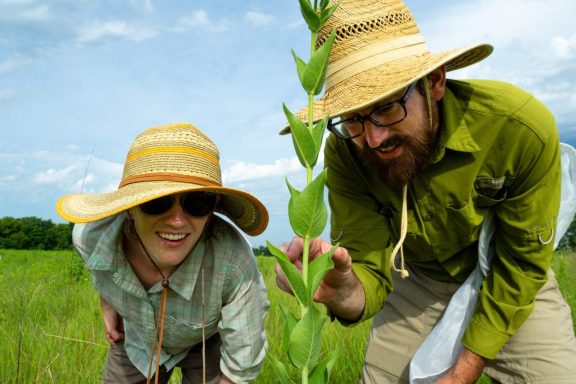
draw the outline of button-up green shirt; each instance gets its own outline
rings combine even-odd
[[[170,277],[163,340],[160,363],[170,370],[185,357],[192,347],[202,342],[202,327],[206,339],[219,332],[222,343],[220,367],[223,373],[235,382],[240,383],[251,381],[256,377],[265,356],[265,335],[263,324],[265,314],[269,305],[264,282],[258,269],[251,247],[238,231],[215,215],[212,219],[212,235],[203,236],[193,250]],[[125,349],[132,363],[146,376],[149,362],[162,290],[161,281],[147,290],[142,285],[126,259],[122,247],[122,230],[127,216],[123,214],[92,223],[75,225],[73,232],[73,241],[91,275],[95,288],[107,302],[111,304],[123,318],[125,331]],[[204,273],[204,312],[202,292],[202,273]]]
[[[408,186],[408,231],[404,244],[405,261],[412,267],[437,280],[462,282],[477,264],[477,247],[481,224],[488,211],[493,210],[497,218],[495,241],[496,252],[490,272],[483,282],[477,306],[462,341],[467,348],[486,358],[493,358],[506,342],[520,327],[532,311],[536,293],[546,281],[553,250],[553,239],[560,199],[560,151],[557,127],[551,113],[531,95],[509,84],[493,81],[448,81],[445,95],[441,103],[441,123],[439,143],[431,162]],[[402,191],[384,183],[375,171],[359,159],[353,143],[338,139],[332,135],[327,140],[325,159],[328,175],[329,200],[332,212],[331,235],[333,241],[348,249],[353,259],[353,269],[365,287],[366,303],[362,320],[369,318],[381,309],[392,286],[389,256],[399,236]]]

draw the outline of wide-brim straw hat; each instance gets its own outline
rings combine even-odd
[[[117,190],[109,193],[99,194],[72,194],[61,197],[57,202],[56,209],[59,215],[66,220],[75,223],[86,223],[106,218],[151,200],[171,194],[193,191],[210,191],[221,195],[216,211],[226,216],[247,234],[255,236],[261,234],[268,224],[268,214],[266,208],[258,199],[246,192],[222,186],[219,152],[215,144],[197,128],[190,124],[181,123],[154,127],[146,130],[136,137],[130,148],[125,161],[122,179]]]
[[[324,94],[314,102],[314,120],[319,120],[326,116],[330,118],[365,108],[390,96],[405,88],[410,84],[442,66],[448,71],[463,68],[482,60],[491,54],[493,47],[487,44],[476,44],[437,53],[430,53],[412,14],[406,5],[400,0],[340,0],[337,9],[318,33],[316,44],[319,48],[326,40],[333,29],[337,34],[329,56]],[[308,107],[297,112],[298,117],[305,121],[308,117]],[[288,133],[290,127],[286,127],[280,133]]]

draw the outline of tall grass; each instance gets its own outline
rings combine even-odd
[[[105,338],[97,294],[92,287],[89,277],[74,252],[20,251],[0,251],[0,384],[31,383],[99,383],[108,347]],[[324,327],[324,350],[328,351],[340,346],[343,351],[335,367],[331,382],[336,383],[356,383],[362,368],[363,355],[370,327],[369,322],[353,327],[345,328],[335,322]],[[265,324],[267,331],[270,349],[277,356],[284,355],[278,350],[281,337],[282,319],[278,304],[282,302],[286,306],[296,306],[295,300],[275,287],[274,259],[259,256],[258,263],[268,286],[271,305]],[[576,257],[573,253],[559,252],[554,257],[554,268],[562,290],[572,309],[572,315],[576,317]],[[265,360],[264,366],[256,383],[275,383],[272,369]],[[177,371],[170,383],[179,382],[180,375]],[[293,372],[296,381],[299,373]]]

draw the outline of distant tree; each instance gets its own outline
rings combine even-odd
[[[52,249],[58,250],[73,249],[72,239],[72,235],[73,223],[60,223],[53,226],[51,230],[52,232],[51,236],[54,240],[54,248]]]
[[[14,218],[10,217],[4,217],[0,219],[0,249],[34,249],[45,250],[68,249],[72,248],[71,240],[72,224],[55,224],[50,220],[46,220],[35,217]]]
[[[565,250],[576,250],[576,216],[572,221],[566,232],[560,241],[558,245],[558,249]]]
[[[253,251],[256,256],[271,256],[271,254],[269,250],[266,246],[260,246],[256,248],[253,248]]]

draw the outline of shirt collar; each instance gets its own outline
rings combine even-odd
[[[88,235],[98,236],[98,240],[86,263],[87,268],[93,270],[110,270],[114,268],[115,264],[118,264],[118,258],[123,255],[122,246],[122,239],[121,234],[125,220],[125,215],[120,214],[103,220],[85,225],[84,230],[88,231]]]
[[[477,152],[482,149],[471,134],[468,122],[465,118],[467,107],[466,101],[470,98],[457,98],[449,87],[451,81],[447,81],[444,97],[440,103],[440,107],[442,115],[442,124],[440,130],[440,135],[437,147],[432,159],[432,163],[436,163],[444,157],[445,149],[448,149],[461,152]]]
[[[203,235],[194,248],[168,279],[169,283],[169,288],[187,300],[191,300],[194,288],[197,284],[197,280],[202,273],[202,268],[206,247],[206,235]],[[162,291],[161,281],[150,288],[149,292],[153,293]]]

